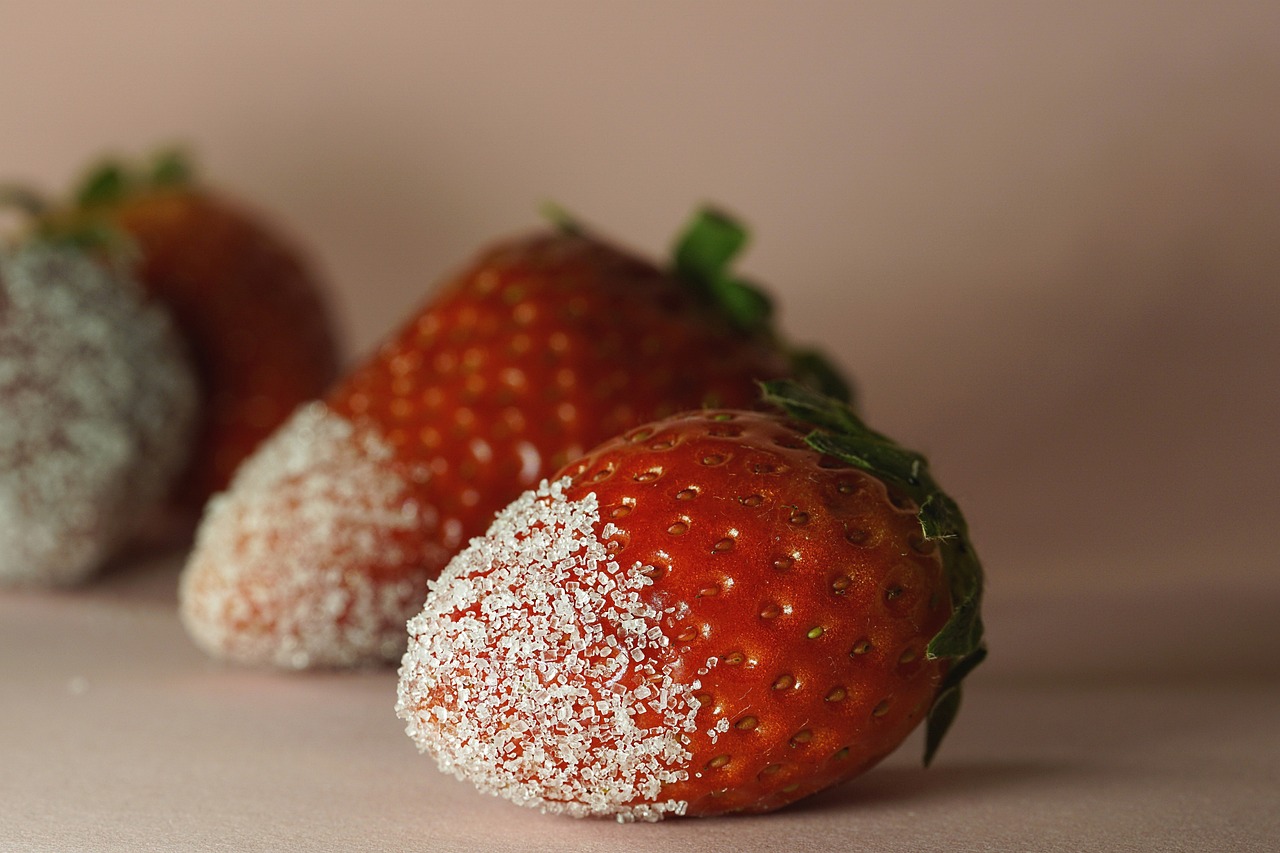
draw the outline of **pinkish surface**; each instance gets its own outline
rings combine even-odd
[[[1280,4],[1144,2],[905,4],[741,2],[305,3],[230,1],[206,8],[170,3],[0,2],[0,177],[58,187],[103,149],[134,153],[174,139],[191,142],[211,179],[278,216],[326,269],[351,353],[363,352],[485,241],[536,224],[535,205],[548,196],[636,248],[659,252],[693,205],[714,199],[748,219],[757,237],[742,270],[772,287],[792,336],[824,345],[857,375],[871,423],[930,454],[937,476],[964,506],[990,576],[990,661],[974,675],[960,720],[931,771],[917,769],[917,742],[859,781],[772,817],[627,827],[543,817],[476,794],[417,755],[394,715],[395,673],[283,675],[216,666],[182,634],[173,600],[181,554],[130,563],[82,591],[0,594],[0,850],[878,850],[1274,850],[1278,837],[1280,667],[1274,654],[1280,586],[1272,529],[1280,511],[1280,252]]]

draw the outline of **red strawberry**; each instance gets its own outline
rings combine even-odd
[[[468,538],[483,532],[496,510],[590,445],[630,426],[705,403],[748,407],[757,396],[754,379],[788,373],[788,357],[764,326],[765,303],[752,289],[728,276],[724,267],[741,243],[741,231],[720,216],[704,216],[681,246],[685,276],[680,278],[572,228],[511,241],[490,249],[450,282],[368,361],[340,382],[324,401],[305,409],[248,462],[228,493],[211,503],[181,585],[182,614],[192,635],[209,653],[234,660],[283,666],[340,665],[398,658],[405,645],[404,622],[421,608],[426,584]]]
[[[211,493],[225,488],[238,464],[300,404],[321,394],[336,376],[338,360],[335,339],[320,283],[301,255],[263,218],[193,181],[182,158],[165,154],[147,170],[135,170],[111,161],[89,174],[70,209],[48,211],[42,220],[46,232],[116,229],[129,236],[137,248],[137,274],[146,292],[172,314],[190,349],[204,390],[204,421],[189,471],[182,479],[176,501],[190,510],[198,509]]]
[[[772,810],[863,772],[894,750],[921,720],[928,718],[927,761],[958,708],[960,679],[985,656],[978,608],[982,575],[957,507],[937,489],[923,459],[864,427],[847,407],[783,381],[767,387],[788,414],[723,410],[684,414],[646,425],[606,442],[500,513],[488,533],[453,560],[410,625],[410,645],[402,664],[397,712],[420,747],[435,754],[441,768],[523,805],[576,815],[614,815],[623,820]]]
[[[199,408],[195,375],[166,313],[145,301],[134,280],[76,248],[34,240],[9,253],[0,253],[0,584],[65,585],[87,579],[159,506],[187,458]]]

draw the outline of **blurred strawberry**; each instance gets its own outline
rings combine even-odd
[[[204,418],[195,453],[174,499],[188,510],[198,509],[209,495],[226,487],[239,463],[301,403],[320,395],[337,374],[338,350],[320,282],[294,247],[266,219],[193,180],[183,157],[170,153],[157,157],[149,167],[136,169],[112,160],[91,171],[69,206],[43,211],[39,221],[44,235],[109,235],[122,231],[136,248],[136,274],[147,294],[171,313],[189,348],[202,384]]]
[[[451,280],[406,325],[320,402],[305,408],[249,460],[227,494],[212,502],[181,584],[182,614],[195,640],[212,654],[240,661],[294,667],[349,664],[398,658],[405,645],[404,623],[424,601],[426,584],[469,537],[482,533],[497,509],[588,446],[638,423],[700,405],[750,406],[758,398],[754,380],[785,375],[799,369],[768,327],[769,305],[758,290],[728,274],[728,264],[744,244],[744,231],[725,217],[708,211],[698,218],[678,246],[676,272],[668,272],[603,242],[574,225],[496,245]],[[810,353],[794,358],[807,374],[820,361]]]
[[[166,311],[146,302],[136,283],[120,268],[78,248],[36,238],[0,255],[0,584],[67,585],[89,578],[156,511],[188,457],[198,413],[197,379]]]

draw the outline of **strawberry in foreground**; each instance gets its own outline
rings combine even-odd
[[[67,585],[89,578],[159,507],[187,458],[198,412],[196,378],[166,312],[146,303],[136,283],[118,269],[74,247],[35,240],[0,255],[0,584]]]
[[[427,584],[468,539],[483,532],[497,510],[586,448],[636,424],[705,404],[748,407],[758,398],[754,379],[813,372],[814,357],[785,350],[768,329],[768,304],[758,292],[729,275],[727,265],[744,241],[743,231],[721,215],[707,214],[697,220],[677,249],[677,273],[666,272],[569,225],[505,243],[486,251],[324,399],[301,409],[240,471],[228,492],[211,502],[180,585],[181,614],[192,637],[210,654],[240,662],[288,667],[343,666],[398,659],[404,649],[406,620],[421,609]]]
[[[510,505],[434,582],[424,611],[409,623],[410,643],[401,668],[397,711],[420,748],[434,754],[441,768],[520,804],[575,816],[614,815],[620,820],[770,811],[863,772],[895,749],[916,725],[927,718],[926,763],[958,710],[960,681],[985,657],[979,608],[983,576],[959,510],[934,482],[923,459],[866,428],[846,406],[789,382],[768,383],[766,396],[786,414],[724,410],[680,414],[633,430],[598,447]]]
[[[69,205],[48,207],[38,212],[38,226],[45,235],[131,241],[136,257],[135,273],[147,295],[169,311],[186,341],[201,382],[203,421],[190,466],[178,485],[174,503],[189,512],[198,511],[210,495],[225,488],[237,466],[301,404],[321,394],[337,375],[338,351],[321,284],[302,256],[269,221],[197,182],[182,156],[166,152],[144,167],[109,161],[90,171]]]

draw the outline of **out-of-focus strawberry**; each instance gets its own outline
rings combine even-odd
[[[122,232],[134,243],[137,276],[147,294],[170,312],[185,339],[202,383],[204,421],[194,454],[175,496],[177,505],[197,510],[209,495],[226,487],[236,467],[302,403],[320,396],[337,374],[338,350],[321,283],[297,249],[266,218],[194,180],[182,157],[165,153],[144,169],[109,161],[90,172],[69,206],[44,211],[40,219],[43,233],[67,235]]]
[[[917,724],[928,718],[927,761],[958,709],[960,680],[985,656],[979,612],[982,574],[959,510],[937,487],[923,459],[866,428],[846,406],[784,381],[768,387],[781,413],[717,410],[683,414],[632,430],[596,448],[502,511],[487,533],[453,560],[410,625],[411,640],[402,667],[397,712],[420,747],[433,753],[442,768],[519,804],[577,816],[616,815],[620,820],[769,811],[863,772],[894,750]]]
[[[160,505],[187,457],[198,414],[197,379],[166,312],[145,300],[140,288],[124,271],[75,247],[36,240],[0,254],[0,584],[67,585],[91,576]]]
[[[248,462],[228,492],[210,505],[181,584],[181,606],[186,625],[199,644],[217,657],[283,666],[342,665],[397,658],[404,649],[404,621],[421,607],[427,583],[467,539],[484,531],[496,510],[587,447],[635,424],[700,405],[750,406],[757,398],[755,380],[786,375],[796,368],[767,325],[768,304],[758,291],[728,274],[728,263],[742,245],[743,231],[726,218],[712,212],[699,217],[678,248],[677,273],[668,272],[572,227],[502,243],[487,251],[451,280],[371,358],[340,382],[324,401],[304,409]],[[799,358],[806,371],[815,359]]]

